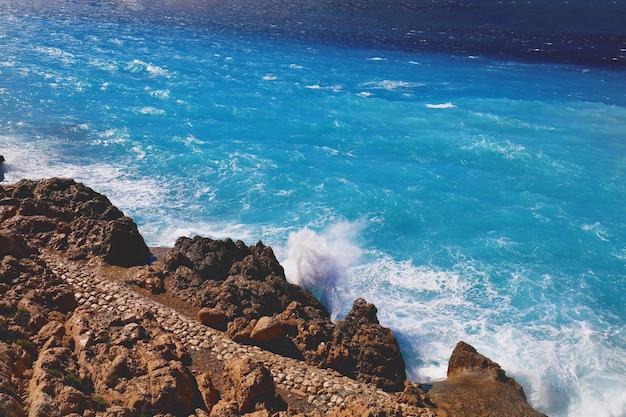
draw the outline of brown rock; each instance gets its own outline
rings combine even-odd
[[[263,316],[256,323],[250,334],[250,338],[255,342],[264,342],[283,337],[286,333],[286,328],[280,321],[273,317]]]
[[[187,366],[191,364],[191,357],[185,346],[180,342],[174,340],[170,334],[166,333],[158,333],[151,338],[151,343],[156,350],[167,360],[176,360]]]
[[[127,379],[132,378],[133,374],[130,369],[129,365],[130,359],[127,353],[123,351],[115,356],[111,362],[110,366],[104,367],[102,370],[103,372],[100,380],[104,381],[105,385],[112,388],[116,386],[120,378],[125,378]],[[109,354],[113,356],[113,353]]]
[[[362,299],[357,299],[354,303],[352,309],[344,319],[336,323],[325,364],[345,375],[363,382],[371,383],[386,391],[399,391],[403,389],[406,378],[405,365],[397,341],[390,329],[381,326],[376,316],[377,311],[375,306]]]
[[[197,236],[193,238],[181,237],[177,239],[174,247],[166,255],[164,261],[166,268],[171,272],[175,272],[177,268],[184,266],[195,271],[203,281],[210,280],[224,280],[227,276],[232,264],[252,253],[240,240],[236,243],[229,239],[222,241]]]
[[[22,237],[17,235],[12,235],[10,231],[2,230],[0,233],[0,257],[5,257],[3,256],[9,255],[13,256],[18,259],[29,255],[33,253],[33,249],[29,248],[28,246]]]
[[[236,402],[231,400],[230,401],[224,400],[220,400],[212,409],[210,413],[210,417],[237,417],[241,415],[238,411],[238,406]]]
[[[401,392],[396,394],[396,396],[400,402],[406,404],[424,408],[434,408],[429,395],[423,388],[421,384],[417,382],[412,382],[406,381],[404,390]]]
[[[13,382],[13,378],[19,376],[20,372],[16,372],[19,365],[15,365],[15,357],[17,352],[9,345],[1,341],[0,342],[0,403],[7,413],[12,413],[16,416],[23,416],[24,412],[19,400],[18,392]]]
[[[517,390],[523,391],[521,387],[511,378],[507,377],[504,370],[497,363],[477,352],[475,348],[461,340],[454,349],[449,361],[447,374],[448,378],[452,378],[467,375],[474,375],[478,377],[482,377],[489,378],[510,384],[515,386]]]
[[[167,290],[173,294],[203,308],[201,320],[212,327],[223,330],[235,341],[257,344],[265,349],[290,357],[307,360],[310,364],[319,364],[324,356],[319,353],[319,345],[329,341],[332,333],[332,325],[328,311],[308,292],[287,282],[284,273],[271,248],[260,243],[247,247],[243,242],[221,241],[198,237],[178,239],[174,247],[166,255],[165,264],[173,278]],[[282,324],[273,325],[271,331],[278,333],[262,335],[255,332],[255,340],[251,339],[251,334],[257,321],[265,316],[274,317]],[[283,314],[292,302],[296,303],[288,313]],[[222,323],[222,313],[225,317]]]
[[[273,411],[279,411],[277,406],[279,402],[277,398],[273,379],[270,372],[262,363],[254,361],[248,357],[244,357],[230,362],[227,370],[231,388],[230,397],[236,402],[239,413],[247,413],[255,410],[264,408]]]
[[[44,325],[33,339],[33,342],[41,346],[51,338],[57,339],[60,342],[65,334],[65,326],[60,321],[53,320]]]
[[[212,408],[217,404],[218,400],[218,393],[209,374],[207,372],[203,372],[196,376],[196,380],[198,388],[204,402],[204,404],[209,413],[211,413]]]
[[[117,405],[113,405],[107,409],[103,415],[105,416],[103,417],[136,417],[136,412],[132,409],[125,407]]]
[[[157,410],[163,413],[173,412],[173,413],[189,415],[193,409],[192,407],[193,399],[195,393],[194,386],[195,381],[189,370],[183,366],[180,362],[172,361],[165,366],[159,366],[160,363],[148,362],[148,375],[150,382],[150,390],[152,398],[152,406]]]
[[[360,396],[346,398],[348,399],[332,412],[328,414],[333,417],[403,417],[407,416],[422,417],[435,417],[437,414],[430,408],[424,408],[399,402],[391,398],[382,401],[371,398]]]
[[[0,186],[0,195],[10,196],[10,200],[4,199],[5,204],[0,212],[3,219],[3,227],[24,236],[32,245],[66,251],[72,259],[82,259],[93,255],[102,257],[110,264],[122,266],[144,265],[150,257],[150,253],[134,222],[111,204],[107,198],[82,184],[66,179],[53,178],[38,181],[22,180],[13,185]]]
[[[451,356],[448,369],[448,380],[434,383],[429,393],[432,402],[441,410],[449,415],[461,417],[479,417],[496,416],[519,417],[545,417],[545,415],[537,412],[527,402],[522,387],[512,378],[508,377],[498,364],[480,354],[471,346],[462,341],[457,344]]]
[[[129,276],[128,281],[133,284],[148,290],[154,294],[159,294],[165,292],[164,280],[165,276],[164,272],[150,266],[144,265],[145,266],[133,267],[129,272]]]
[[[227,328],[227,335],[234,341],[241,343],[251,343],[250,334],[253,327],[256,322],[255,320],[250,321],[243,317],[236,317],[233,321],[229,322]]]
[[[56,399],[64,389],[66,381],[66,376],[73,372],[74,365],[71,358],[71,352],[65,348],[51,348],[40,352],[39,357],[35,363],[33,370],[33,376],[29,382],[28,391],[28,396],[26,400],[29,410],[29,415],[46,416],[60,415],[59,404]]]
[[[139,341],[149,338],[144,327],[137,323],[129,323],[122,327],[121,331],[118,336],[113,342],[114,343],[119,345],[123,345],[127,347],[131,347]]]
[[[198,312],[198,319],[204,324],[211,327],[218,328],[223,328],[227,320],[227,316],[224,312],[220,310],[215,308],[203,307]]]
[[[58,396],[56,398],[59,404],[59,412],[63,415],[67,415],[73,413],[77,413],[82,415],[84,410],[85,400],[85,396],[82,392],[75,388],[71,386],[65,386],[60,389]]]
[[[13,396],[2,392],[0,392],[0,410],[5,413],[6,416],[23,417],[25,414],[23,409],[21,405],[17,399]]]
[[[128,217],[123,217],[108,222],[104,229],[105,238],[103,246],[104,260],[110,264],[127,267],[146,263],[150,257],[150,252],[145,243],[143,238],[140,234],[134,221]]]
[[[326,358],[326,345],[331,339],[334,326],[331,321],[325,310],[318,309],[315,305],[306,304],[298,301],[292,301],[283,312],[276,317],[284,325],[287,330],[287,337],[295,347],[295,348],[309,364],[318,365],[324,362]]]

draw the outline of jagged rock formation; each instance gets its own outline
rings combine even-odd
[[[334,325],[324,306],[307,291],[287,282],[283,269],[276,259],[272,250],[260,242],[248,248],[243,242],[221,241],[198,237],[192,239],[181,237],[165,258],[165,267],[174,276],[169,291],[193,302],[200,308],[198,314],[201,321],[217,329],[225,329],[232,339],[239,342],[257,345],[277,353],[304,360],[310,364],[331,368],[359,381],[367,382],[388,391],[402,391],[406,379],[405,365],[395,338],[390,330],[381,326],[377,320],[375,307],[361,299],[357,300],[346,318]]]
[[[376,307],[362,299],[357,299],[347,316],[336,324],[332,339],[328,344],[328,355],[325,364],[348,376],[360,381],[368,382],[388,391],[402,391],[406,377],[405,364],[400,352],[397,342],[390,329],[382,327],[378,321]]]
[[[448,367],[447,380],[436,383],[430,392],[432,401],[436,403],[440,409],[441,416],[477,417],[500,416],[515,417],[546,417],[545,414],[538,413],[528,404],[522,387],[512,378],[508,377],[500,365],[477,352],[475,348],[460,340],[455,348],[451,356]]]
[[[405,382],[404,365],[392,332],[378,324],[375,307],[359,298],[346,318],[333,325],[324,307],[307,292],[286,282],[283,271],[270,248],[261,243],[248,247],[241,242],[181,238],[162,264],[144,265],[150,254],[133,221],[123,215],[105,197],[72,180],[52,179],[0,186],[0,416],[102,416],[137,417],[145,415],[206,416],[414,416],[457,415],[449,391],[460,401],[470,401],[492,407],[490,390],[479,391],[486,399],[467,396],[466,390],[501,384],[511,410],[526,410],[529,414],[509,414],[533,416],[519,386],[496,365],[464,345],[451,357],[450,385],[435,388],[433,402],[420,384]],[[316,366],[336,369],[353,379]],[[176,305],[177,311],[154,300]],[[277,355],[256,346],[296,358]]]
[[[66,251],[67,256],[72,259],[84,259],[89,256],[101,256],[109,264],[123,266],[143,265],[149,260],[150,253],[133,220],[125,216],[104,196],[73,180],[55,178],[38,181],[22,180],[13,185],[0,187],[0,220],[3,229],[10,229],[12,233],[29,237],[29,242],[36,247]]]

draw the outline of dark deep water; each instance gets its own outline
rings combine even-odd
[[[69,19],[81,15],[87,17],[100,12],[105,16],[116,12],[121,19],[156,22],[160,24],[189,25],[208,29],[254,33],[266,37],[314,40],[337,46],[439,52],[515,59],[533,62],[560,62],[584,65],[626,68],[626,1],[546,0],[499,0],[465,1],[461,0],[371,1],[333,0],[260,0],[252,2],[245,0],[168,0],[157,2],[141,0],[127,1],[75,1],[21,2],[39,9],[46,8],[53,14],[65,14]],[[27,10],[28,6],[21,4],[16,9]]]

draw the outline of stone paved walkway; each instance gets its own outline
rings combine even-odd
[[[277,386],[306,400],[321,412],[330,412],[352,396],[362,397],[382,401],[394,399],[392,395],[368,385],[357,382],[334,371],[309,366],[303,362],[277,355],[254,346],[242,345],[232,341],[222,333],[186,317],[174,310],[142,295],[123,284],[106,279],[95,273],[92,269],[78,263],[68,262],[52,254],[46,254],[46,260],[49,266],[67,282],[74,287],[75,296],[80,305],[86,306],[101,314],[106,314],[120,318],[138,308],[152,313],[159,325],[190,350],[211,350],[220,361],[244,355],[248,355],[262,362],[272,373]]]

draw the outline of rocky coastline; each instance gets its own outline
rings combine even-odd
[[[260,242],[250,246],[240,241],[180,237],[172,249],[148,248],[134,223],[101,194],[73,180],[54,178],[0,186],[0,416],[104,416],[135,417],[151,415],[208,416],[542,416],[527,403],[522,387],[492,361],[461,341],[451,355],[447,379],[428,386],[406,380],[405,365],[393,332],[378,323],[376,307],[362,299],[355,300],[349,315],[334,324],[324,306],[307,291],[289,283],[271,248]]]

